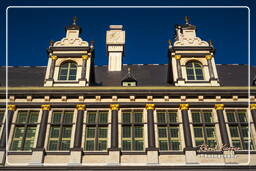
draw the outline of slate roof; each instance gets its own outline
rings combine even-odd
[[[121,72],[109,72],[107,66],[95,66],[95,78],[96,82],[95,86],[121,86],[121,82],[127,74],[128,67],[130,67],[133,75],[137,81],[137,86],[172,86],[174,85],[167,82],[168,66],[167,64],[147,64],[143,65],[139,64],[134,64],[132,65],[123,65],[123,68]],[[9,79],[9,87],[39,86],[43,86],[46,69],[46,66],[18,66],[16,67],[9,67],[8,71]],[[221,85],[224,86],[248,86],[248,65],[223,65],[225,64],[217,65],[217,69]],[[1,65],[0,70],[0,86],[5,86],[5,67]],[[256,75],[256,66],[251,66],[251,84],[253,79]]]

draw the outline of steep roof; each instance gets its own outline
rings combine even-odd
[[[127,74],[128,67],[130,67],[137,82],[137,86],[174,86],[167,82],[168,68],[168,64],[134,64],[132,65],[123,65],[123,68],[121,72],[109,72],[107,66],[95,66],[95,76],[96,84],[93,86],[121,86],[121,82]],[[43,86],[46,69],[46,66],[18,66],[16,67],[9,67],[8,70],[9,79],[8,80],[8,86],[13,87],[39,86]],[[225,64],[217,65],[217,69],[221,85],[222,86],[248,86],[248,65],[223,65]],[[0,68],[0,86],[5,86],[5,73],[6,67],[2,66]],[[256,68],[254,65],[251,69],[251,83],[256,74]]]

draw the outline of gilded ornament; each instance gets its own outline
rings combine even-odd
[[[58,57],[56,55],[52,55],[51,57],[53,60],[57,60]]]
[[[8,110],[15,111],[16,109],[16,105],[8,105]]]
[[[215,104],[215,109],[218,110],[223,110],[224,108],[224,104]]]
[[[50,106],[49,104],[43,104],[45,105],[41,105],[41,109],[44,110],[48,110],[49,111],[51,107]]]
[[[250,104],[250,110],[256,110],[256,104]]]
[[[77,110],[85,110],[86,106],[87,105],[81,104],[77,104],[76,107]]]
[[[212,59],[213,56],[211,55],[207,55],[204,57],[208,60]]]
[[[111,111],[112,110],[119,110],[119,106],[121,105],[118,104],[110,104]]]
[[[90,57],[87,55],[82,55],[82,59],[88,60],[87,59]]]
[[[181,55],[175,55],[175,59],[180,60],[181,59]]]
[[[180,104],[180,109],[183,110],[188,110],[189,106],[189,104]]]
[[[146,104],[146,110],[154,110],[155,108],[155,104]]]

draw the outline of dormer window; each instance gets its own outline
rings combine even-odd
[[[128,72],[126,76],[122,81],[122,86],[137,86],[137,81],[132,75],[130,71],[130,68],[128,68]]]
[[[204,80],[203,70],[202,68],[202,64],[199,62],[195,61],[191,61],[186,64],[187,80]]]
[[[77,70],[77,64],[75,62],[69,61],[67,62],[65,62],[60,65],[59,76],[58,75],[58,80],[76,80]]]

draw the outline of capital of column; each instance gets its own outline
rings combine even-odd
[[[181,55],[175,55],[175,59],[180,60],[181,59]]]
[[[48,112],[51,108],[52,107],[48,104],[43,104],[45,105],[41,105],[41,109],[44,110],[48,110]]]
[[[77,110],[85,110],[86,106],[87,105],[81,104],[77,104],[76,107]]]
[[[146,104],[146,108],[145,106],[146,110],[154,110],[155,108],[155,104]]]
[[[52,55],[51,57],[53,60],[57,60],[58,57],[56,55]]]
[[[188,110],[189,108],[189,104],[180,104],[180,110]]]
[[[82,55],[82,59],[87,60],[89,57],[89,55]]]
[[[223,110],[224,108],[224,104],[215,104],[215,109],[218,110]]]
[[[211,55],[207,55],[204,57],[208,60],[212,59],[214,57]]]
[[[110,109],[113,110],[119,110],[120,105],[118,104],[110,104]]]
[[[15,111],[16,109],[16,105],[8,105],[7,109],[8,107],[8,110]]]
[[[256,110],[256,104],[250,104],[250,110]]]

